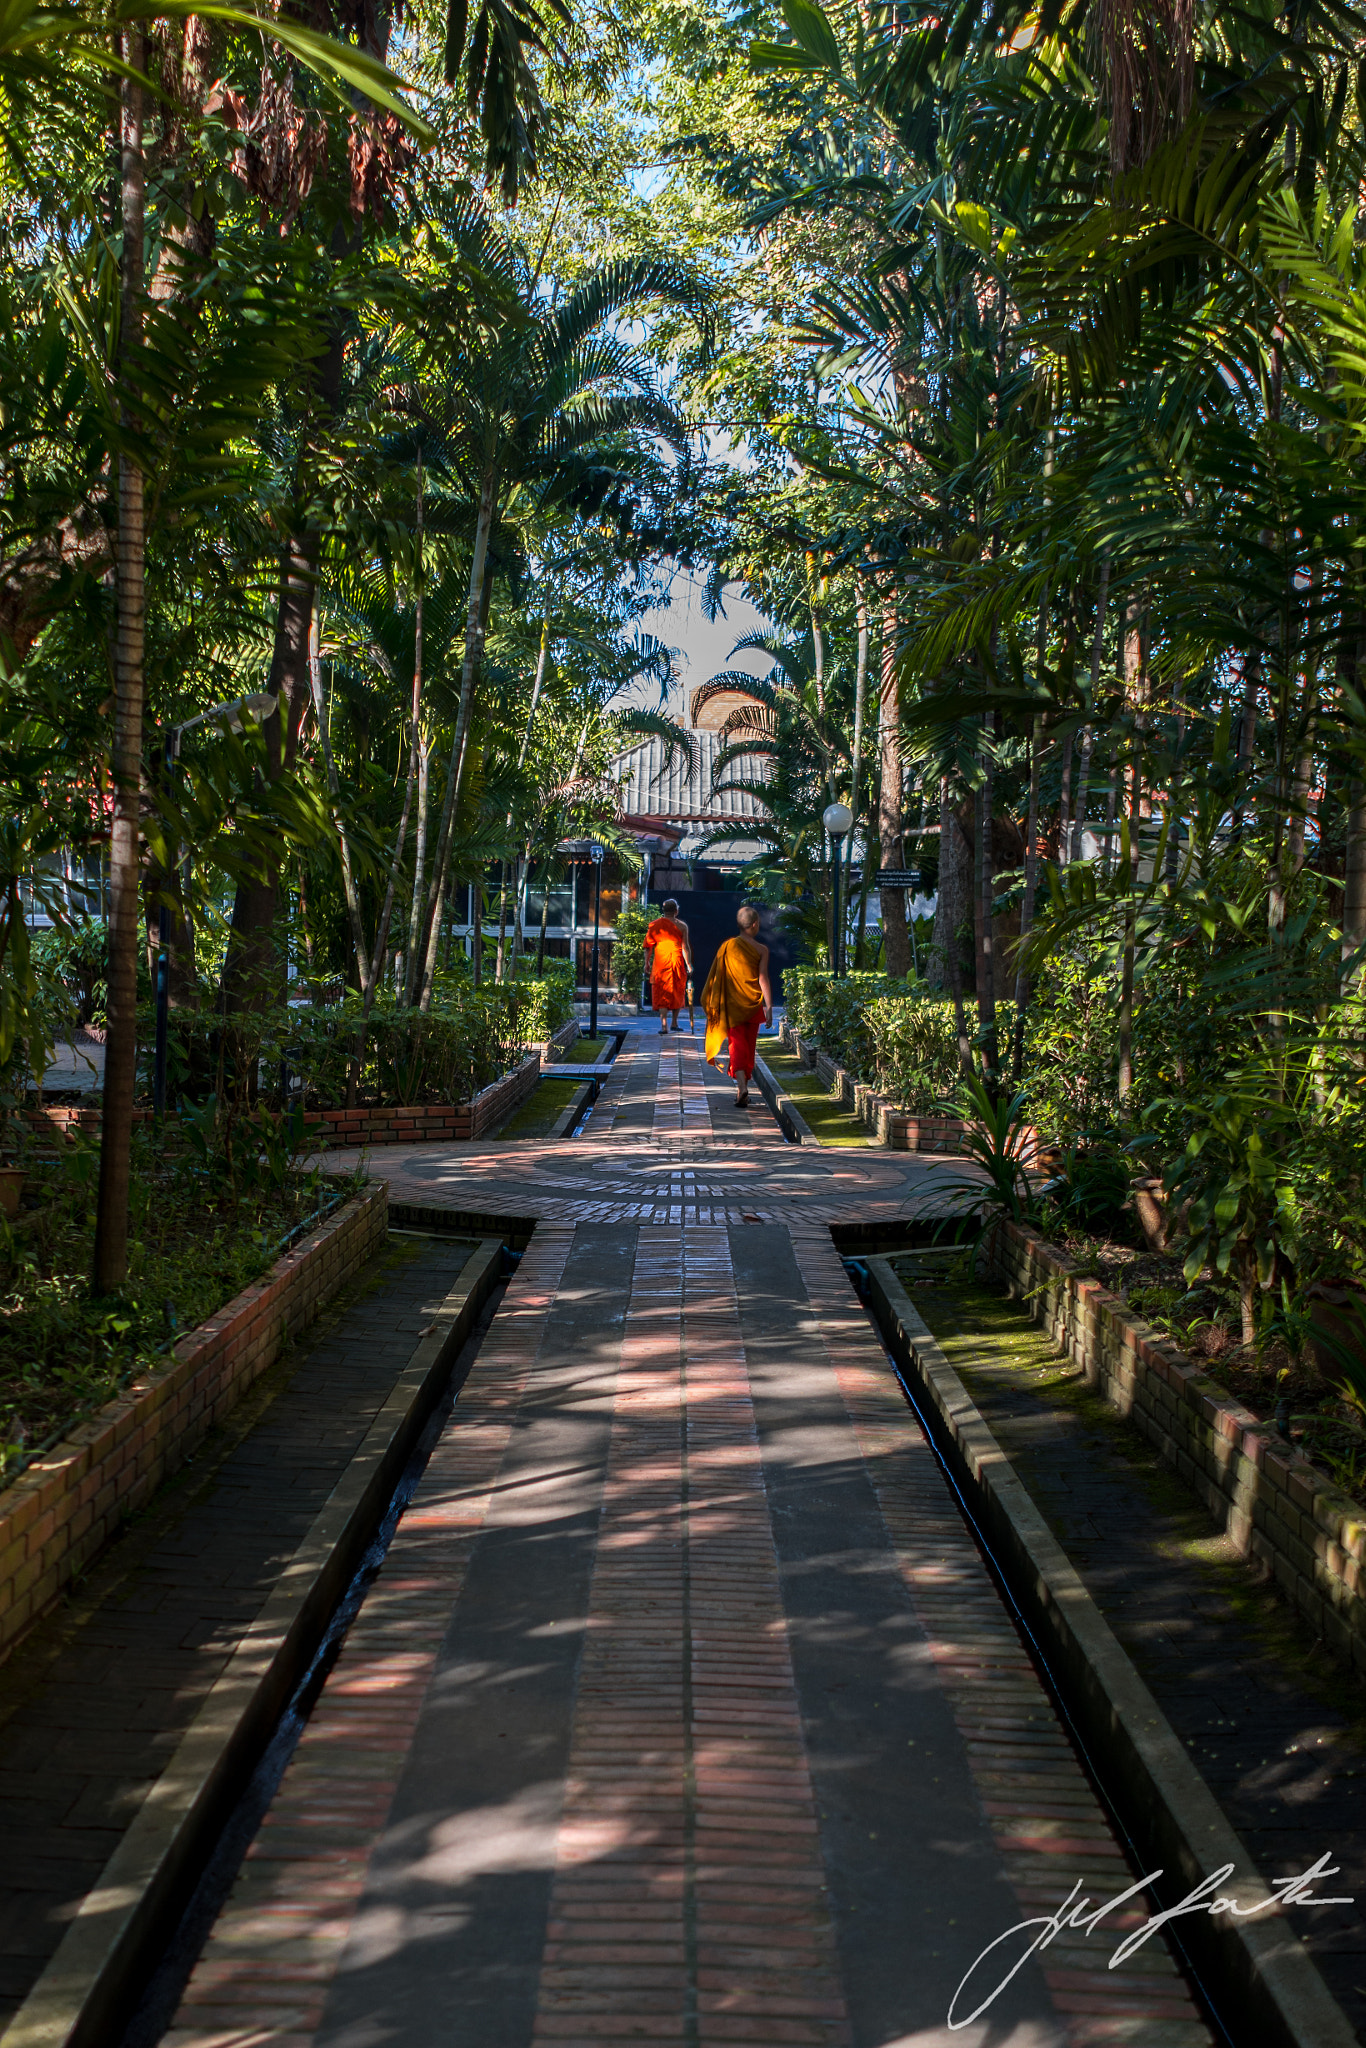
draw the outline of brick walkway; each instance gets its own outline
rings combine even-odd
[[[372,1172],[390,1180],[392,1200],[440,1206],[471,1215],[528,1217],[570,1228],[582,1221],[638,1223],[737,1223],[758,1221],[803,1226],[841,1221],[875,1222],[943,1210],[942,1185],[963,1171],[960,1160],[859,1148],[836,1151],[789,1147],[756,1091],[747,1110],[735,1109],[733,1083],[703,1063],[701,1030],[662,1040],[657,1033],[630,1032],[582,1136],[574,1142],[373,1147],[366,1155]],[[344,1167],[361,1155],[335,1152],[329,1162]]]
[[[1124,1890],[1131,1874],[850,1289],[819,1211],[836,1197],[788,1195],[787,1180],[809,1162],[760,1128],[737,1143],[761,1162],[764,1207],[794,1209],[794,1223],[726,1218],[734,1184],[687,1127],[717,1126],[726,1106],[686,1042],[624,1061],[612,1117],[630,1147],[655,1146],[663,1185],[644,1215],[541,1222],[190,1981],[167,2041],[174,2048],[420,2048],[449,2039],[486,2048],[843,2044],[847,2047],[1206,2048],[1211,2036],[1158,1940],[1115,1973],[1104,1967],[1127,1918],[1089,1940],[1076,1932],[1022,1968],[980,2021],[950,2033],[949,2003],[975,1956],[1021,1918],[1059,1906],[1078,1879],[1094,1898]],[[598,1135],[590,1145],[605,1177],[620,1170]]]

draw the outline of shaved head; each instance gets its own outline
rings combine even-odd
[[[737,921],[743,931],[748,932],[754,932],[758,930],[760,923],[760,912],[754,905],[746,904],[741,906],[737,913]]]
[[[666,913],[676,913],[679,907],[677,900],[673,898],[669,898],[664,900],[662,907]]]

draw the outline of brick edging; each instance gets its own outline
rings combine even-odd
[[[559,1056],[568,1050],[570,1046],[578,1042],[581,1035],[581,1020],[576,1016],[572,1016],[551,1035],[549,1039],[528,1049],[539,1052],[542,1068],[556,1064]]]
[[[1103,1398],[1134,1425],[1194,1491],[1241,1555],[1259,1563],[1338,1658],[1366,1673],[1366,1508],[1338,1489],[1301,1452],[1279,1439],[1273,1427],[1224,1394],[1188,1355],[1129,1310],[1096,1279],[1082,1278],[1065,1254],[1024,1229],[1009,1223],[998,1226],[984,1252],[984,1267],[1076,1363]]]
[[[529,1067],[534,1073],[555,1062],[581,1035],[580,1019],[572,1017],[546,1040],[528,1046],[523,1060],[465,1104],[404,1106],[382,1109],[308,1111],[308,1124],[317,1131],[322,1149],[345,1145],[479,1138],[518,1107],[533,1090],[525,1078]],[[36,1138],[63,1139],[77,1132],[98,1138],[102,1111],[93,1105],[31,1105],[24,1114]],[[503,1109],[497,1092],[511,1083],[516,1083],[511,1109]],[[135,1111],[135,1121],[147,1122],[150,1111]]]
[[[542,1074],[543,1047],[531,1050],[520,1063],[476,1094],[469,1103],[310,1111],[306,1119],[312,1140],[320,1150],[377,1145],[467,1142],[484,1136],[512,1115],[533,1092]]]
[[[0,1492],[0,1659],[54,1603],[70,1580],[90,1563],[128,1516],[187,1458],[218,1420],[383,1242],[388,1226],[387,1183],[380,1182],[353,1198],[282,1255],[268,1272],[178,1342],[165,1369],[134,1381]]]

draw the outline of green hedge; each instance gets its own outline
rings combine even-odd
[[[786,1019],[801,1036],[814,1041],[833,1059],[861,1079],[873,1079],[877,1053],[867,1020],[868,1009],[876,1000],[908,996],[918,986],[914,981],[894,979],[883,973],[854,972],[837,979],[826,969],[801,967],[785,969]]]
[[[469,980],[443,976],[429,1013],[401,1009],[391,1001],[377,1001],[366,1025],[354,1100],[357,1106],[411,1106],[466,1102],[517,1062],[527,1045],[542,1042],[574,1015],[572,969],[561,962],[541,980],[519,976],[515,984],[473,986]],[[362,1008],[358,995],[326,1008],[282,1008],[225,1022],[213,1013],[171,1012],[168,1051],[168,1100],[247,1100],[256,1084],[266,1101],[281,1102],[281,1080],[303,1083],[305,1105],[319,1110],[346,1107],[351,1070],[361,1043]],[[140,1084],[145,1096],[151,1093],[155,1019],[145,1010],[139,1034]]]

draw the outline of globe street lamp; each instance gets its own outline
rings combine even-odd
[[[842,842],[853,828],[854,816],[849,806],[841,802],[833,802],[823,811],[823,825],[834,846],[833,874],[834,915],[832,961],[833,973],[838,978],[843,972],[842,917],[840,895],[840,878],[842,866]]]
[[[590,845],[590,857],[593,863],[595,880],[594,901],[594,930],[591,973],[589,1041],[596,1040],[598,1025],[599,934],[601,873],[605,850],[602,844],[595,842]]]

